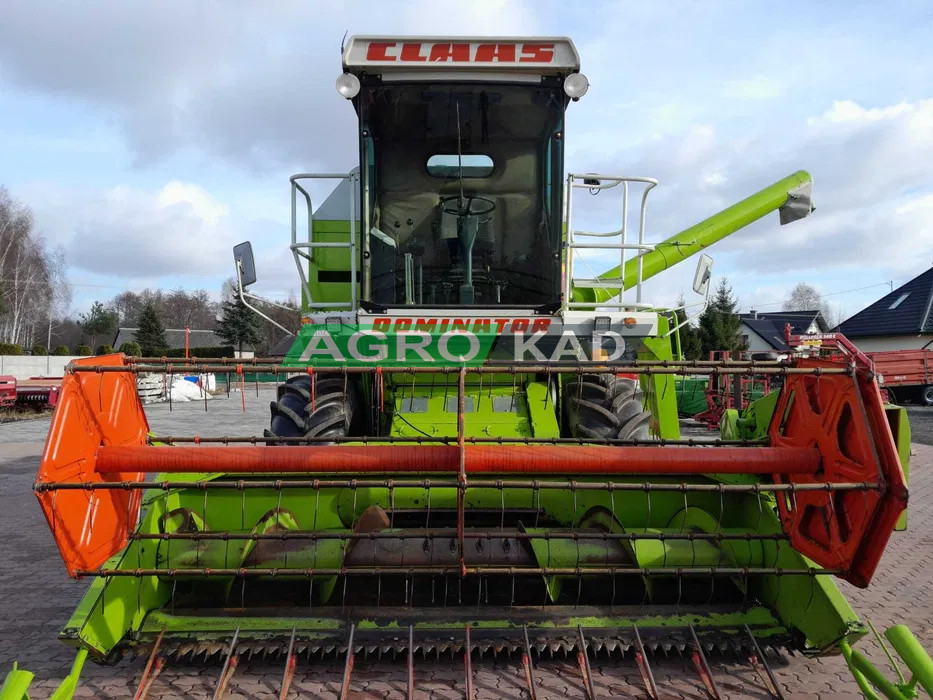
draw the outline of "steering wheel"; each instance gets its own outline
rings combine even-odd
[[[496,207],[496,202],[486,197],[478,196],[465,196],[461,199],[459,195],[455,195],[441,201],[441,206],[442,212],[459,217],[466,216],[480,216],[492,214]],[[474,202],[479,204],[480,208],[474,209]],[[461,209],[461,200],[466,205]]]

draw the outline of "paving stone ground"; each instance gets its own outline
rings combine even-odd
[[[16,661],[37,675],[30,697],[47,698],[70,668],[74,653],[56,639],[88,584],[68,579],[31,488],[49,420],[42,419],[0,426],[0,677]],[[933,447],[916,443],[911,464],[911,501],[908,531],[895,533],[870,588],[863,590],[839,584],[857,612],[880,628],[906,621],[929,650],[933,644]],[[203,403],[152,406],[147,410],[153,431],[163,434],[243,434],[245,424],[260,429],[268,419],[269,390],[261,390],[258,398],[249,387],[246,393],[248,414],[244,419],[239,394],[214,399],[206,416]],[[840,656],[810,659],[797,656],[771,663],[787,696],[795,698],[856,698],[857,688]],[[354,666],[351,698],[405,698],[407,677],[405,663],[360,660]],[[168,665],[153,685],[149,698],[212,697],[220,666]],[[142,658],[111,667],[87,664],[77,697],[132,697],[142,672]],[[505,661],[482,660],[474,663],[477,698],[527,698],[519,660]],[[416,663],[418,698],[463,698],[463,660],[447,658]],[[593,678],[598,697],[645,697],[634,660],[602,657],[593,662]],[[281,664],[244,660],[231,681],[228,698],[277,698],[283,671]],[[585,698],[579,671],[573,659],[540,662],[536,668],[537,698]],[[653,657],[652,665],[664,698],[705,698],[705,692],[688,659]],[[313,663],[303,660],[298,666],[290,697],[332,698],[338,693],[343,667],[337,662]],[[747,662],[725,658],[711,658],[714,674],[724,698],[765,698],[769,696]],[[933,435],[933,411],[911,411],[918,438]],[[885,668],[881,651],[868,639],[859,645],[871,660]]]

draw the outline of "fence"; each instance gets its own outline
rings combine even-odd
[[[53,355],[39,356],[28,356],[0,355],[0,375],[12,375],[18,380],[28,379],[32,377],[63,377],[65,366],[72,361],[83,356],[57,356]]]

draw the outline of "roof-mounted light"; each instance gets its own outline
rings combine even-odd
[[[587,91],[589,86],[588,79],[581,73],[571,73],[564,79],[563,87],[565,94],[573,100],[579,100]]]
[[[360,91],[361,85],[357,76],[351,73],[343,73],[336,79],[336,89],[340,95],[347,99],[353,99]]]

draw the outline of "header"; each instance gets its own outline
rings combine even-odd
[[[343,55],[343,68],[349,72],[361,72],[369,69],[390,70],[444,69],[459,68],[565,74],[579,71],[580,65],[579,56],[572,41],[565,37],[394,37],[355,36],[350,38]]]

